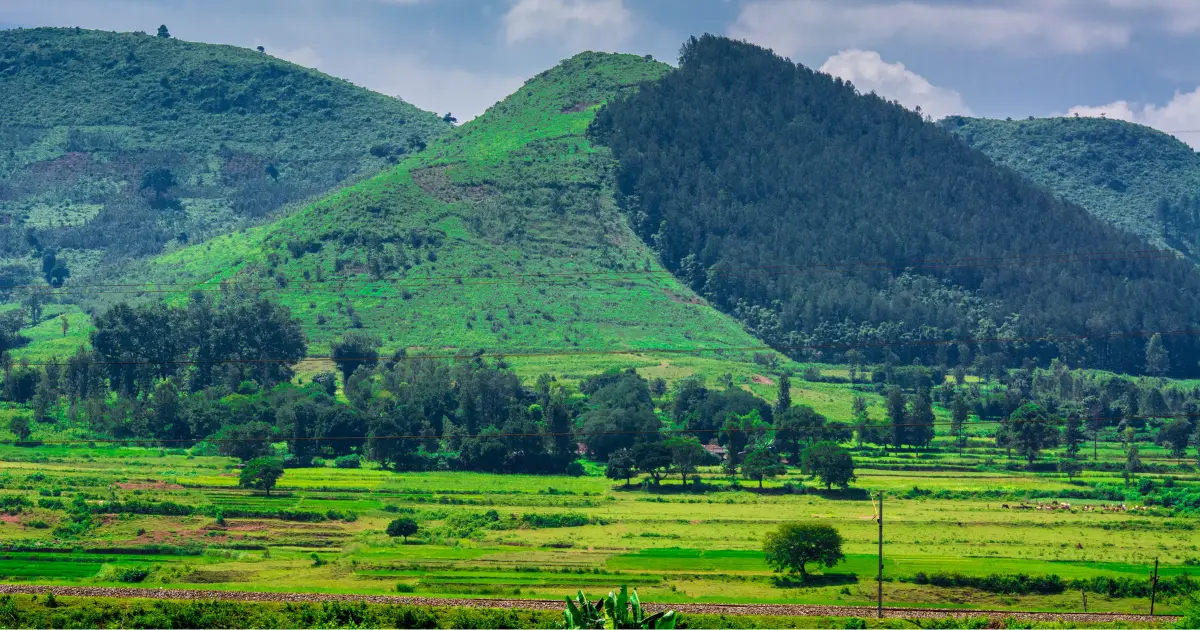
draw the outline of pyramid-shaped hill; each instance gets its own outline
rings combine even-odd
[[[332,341],[355,329],[381,337],[385,350],[400,348],[447,353],[483,351],[508,356],[519,367],[534,364],[559,372],[630,364],[623,350],[644,351],[641,365],[659,364],[660,350],[761,346],[733,320],[713,309],[659,266],[655,255],[630,229],[613,201],[612,160],[607,150],[590,145],[584,133],[602,102],[670,69],[666,65],[634,55],[582,53],[529,80],[519,91],[391,170],[333,194],[281,220],[153,259],[130,279],[159,283],[170,299],[183,300],[191,285],[224,282],[255,288],[289,307],[304,323],[313,354],[324,354]],[[520,358],[529,353],[598,353]],[[96,300],[126,299],[105,294]]]

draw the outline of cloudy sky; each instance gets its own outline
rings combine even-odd
[[[266,48],[268,53],[332,74],[440,113],[453,112],[462,121],[476,115],[521,85],[524,79],[583,49],[632,52],[674,63],[680,43],[691,34],[720,33],[764,45],[796,61],[851,80],[861,91],[874,91],[937,117],[955,113],[988,116],[1104,115],[1150,124],[1200,148],[1200,119],[1200,0],[134,0],[0,0],[0,27],[52,25],[127,31],[152,31],[164,22],[176,38]]]

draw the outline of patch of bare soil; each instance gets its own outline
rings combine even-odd
[[[768,385],[773,385],[775,384],[773,380],[767,377],[760,375],[755,374],[751,378],[752,381],[759,384]]]
[[[489,190],[484,186],[466,186],[454,183],[448,176],[444,165],[415,170],[411,172],[414,181],[422,191],[434,198],[446,203],[453,203],[461,201],[478,201],[488,196]]]

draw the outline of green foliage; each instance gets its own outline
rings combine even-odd
[[[61,266],[46,279],[58,286],[68,277],[96,276],[122,263],[247,225],[303,200],[380,169],[410,151],[414,142],[427,143],[451,129],[440,117],[393,98],[250,49],[182,41],[168,37],[164,26],[158,36],[62,28],[10,29],[0,31],[0,144],[0,187],[13,192],[0,201],[0,212],[13,218],[0,250],[9,260],[41,255],[42,248],[58,250]],[[397,152],[379,158],[369,148],[382,143],[397,146]],[[27,229],[33,243],[23,242]]]
[[[835,528],[829,525],[814,523],[785,523],[766,535],[763,546],[767,564],[776,572],[798,572],[802,577],[807,578],[806,566],[812,562],[830,569],[845,558],[842,552],[842,538]]]
[[[387,536],[396,537],[402,537],[407,541],[407,537],[417,533],[419,529],[418,523],[414,519],[407,517],[402,517],[389,522],[386,529]]]
[[[1094,215],[1159,247],[1172,247],[1187,251],[1194,249],[1194,241],[1183,242],[1172,230],[1169,237],[1164,232],[1164,217],[1159,211],[1160,201],[1164,199],[1178,208],[1185,198],[1200,199],[1200,159],[1188,145],[1164,133],[1146,126],[1114,119],[1088,117],[1040,118],[1010,121],[952,116],[941,121],[941,125],[993,159],[1085,208]]]
[[[645,615],[635,588],[632,594],[628,594],[627,587],[623,585],[619,594],[612,593],[593,602],[589,602],[583,592],[579,591],[575,599],[566,598],[567,607],[564,613],[564,628],[571,630],[601,629],[606,628],[629,629],[670,629],[675,627],[680,617],[673,610],[661,611],[652,615]]]
[[[405,155],[394,168],[329,195],[273,223],[163,255],[128,275],[130,281],[199,282],[234,281],[276,292],[280,279],[288,286],[274,297],[302,319],[314,353],[324,354],[350,330],[382,339],[381,360],[399,348],[460,354],[540,349],[592,351],[758,345],[735,321],[716,312],[659,266],[653,253],[627,227],[614,201],[610,153],[587,142],[585,131],[600,104],[645,79],[659,76],[670,67],[637,56],[583,53],[534,78],[514,94],[417,154]],[[611,356],[581,354],[562,359],[559,367],[574,374],[614,364]]]
[[[279,478],[285,473],[281,463],[278,459],[270,457],[258,457],[246,463],[239,476],[239,486],[249,489],[263,490],[269,496],[271,490],[276,484]]]
[[[1116,262],[1080,260],[1069,265],[931,264],[922,261],[1040,259],[1053,252],[1144,252],[1145,241],[1114,228],[990,160],[918,114],[874,95],[859,94],[851,84],[793,63],[749,43],[707,35],[684,43],[679,69],[610,104],[595,118],[590,137],[610,147],[620,162],[618,197],[642,239],[652,244],[664,264],[691,287],[773,346],[795,348],[809,359],[848,361],[846,347],[873,363],[972,363],[974,359],[936,342],[972,337],[1023,338],[1047,335],[1092,335],[1127,329],[1121,322],[1139,322],[1135,329],[1169,330],[1200,321],[1200,273],[1189,262],[1170,258]],[[1075,347],[1085,365],[1134,373],[1144,370],[1146,337],[1130,337]],[[965,349],[996,369],[1059,354],[1058,343],[1038,342]],[[1200,346],[1193,337],[1162,338],[1173,359],[1172,374],[1197,374]]]
[[[835,443],[826,441],[817,443],[805,450],[803,456],[803,469],[809,473],[811,477],[818,479],[829,489],[834,485],[844,488],[848,488],[851,481],[855,480],[854,467],[854,462],[850,453]]]

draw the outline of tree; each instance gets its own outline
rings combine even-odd
[[[60,315],[60,327],[64,338],[66,337],[70,327],[70,323],[68,318],[66,314]]]
[[[786,474],[786,467],[779,461],[779,457],[765,446],[759,446],[748,453],[742,465],[742,473],[745,478],[758,481],[760,490],[763,486],[763,478],[773,478],[780,475]]]
[[[966,444],[965,426],[969,416],[969,408],[964,397],[960,392],[956,392],[953,397],[951,405],[951,420],[950,433],[961,456],[963,448]]]
[[[256,48],[257,51],[261,53],[265,53],[265,49],[264,46],[260,45],[259,44]]]
[[[736,474],[737,468],[749,447],[761,438],[769,430],[769,426],[762,420],[758,410],[754,409],[743,415],[729,414],[723,426],[721,435],[725,440],[727,451],[726,469],[732,475]]]
[[[1128,450],[1127,455],[1124,472],[1124,476],[1127,484],[1130,478],[1135,477],[1137,473],[1141,471],[1142,467],[1136,443],[1131,443]]]
[[[636,463],[633,456],[633,452],[627,448],[622,448],[610,454],[606,467],[605,474],[607,478],[615,480],[625,480],[625,486],[629,488],[629,480],[636,472]]]
[[[18,415],[11,418],[9,422],[9,429],[14,435],[18,441],[25,441],[31,436],[31,425],[28,417],[23,415]]]
[[[806,565],[812,563],[831,568],[845,559],[842,549],[843,539],[834,527],[828,525],[815,523],[786,523],[779,526],[777,530],[766,535],[763,547],[767,564],[776,572],[800,573],[803,580],[807,578]]]
[[[378,362],[379,355],[378,351],[382,343],[379,337],[361,332],[352,332],[343,336],[342,340],[333,344],[331,354],[331,358],[343,377],[343,384],[347,383],[350,377],[359,366],[374,367]]]
[[[833,442],[819,442],[804,451],[804,470],[808,472],[812,478],[819,478],[821,483],[825,484],[828,491],[834,485],[844,488],[849,488],[849,482],[855,480],[853,459],[847,451]]]
[[[1070,482],[1073,481],[1075,477],[1082,471],[1082,464],[1074,458],[1064,457],[1058,461],[1058,468],[1059,472],[1067,475]]]
[[[1163,343],[1162,336],[1156,332],[1150,339],[1145,348],[1145,369],[1146,373],[1156,376],[1161,376],[1167,373],[1170,369],[1169,355]]]
[[[158,208],[164,207],[167,199],[170,188],[174,187],[177,183],[171,170],[164,167],[158,167],[145,172],[142,178],[141,185],[139,190],[144,191],[148,190],[152,192],[154,196],[151,202],[151,207]]]
[[[414,535],[420,530],[418,524],[414,519],[407,517],[403,517],[391,521],[387,526],[386,531],[387,535],[393,537],[402,537],[406,543],[407,536]]]
[[[678,435],[667,439],[664,443],[665,448],[671,453],[672,462],[676,470],[681,476],[682,482],[686,486],[688,475],[696,472],[700,464],[707,459],[708,453],[700,442],[693,436],[686,436]]]
[[[799,464],[801,459],[800,455],[803,447],[811,444],[824,438],[826,430],[826,418],[807,405],[794,405],[784,412],[775,422],[776,436],[776,441],[784,451],[791,455],[791,463],[795,465]]]
[[[159,26],[157,30],[157,37],[162,38],[170,38],[171,36],[168,29],[165,24]]]
[[[934,436],[934,426],[935,418],[928,390],[923,388],[911,402],[911,408],[908,418],[906,433],[907,442],[916,447],[924,448],[930,445]]]
[[[786,373],[780,375],[779,380],[777,398],[774,411],[777,416],[791,407],[790,386],[790,378]]]
[[[1065,451],[1068,457],[1073,458],[1077,458],[1080,448],[1080,444],[1084,441],[1084,436],[1082,428],[1083,423],[1080,414],[1076,411],[1072,411],[1067,415],[1064,434]]]
[[[903,394],[897,386],[891,386],[887,393],[886,407],[887,419],[890,429],[892,445],[898,449],[907,442],[906,421],[906,406]]]
[[[275,427],[262,421],[253,421],[243,424],[225,425],[208,439],[216,444],[219,453],[225,456],[238,458],[243,461],[249,461],[264,457],[270,453],[271,445],[275,435]]]
[[[453,124],[457,122],[457,118],[453,116],[451,112],[447,112],[442,118],[444,122]]]
[[[666,447],[662,441],[640,442],[633,447],[631,454],[634,464],[634,469],[638,472],[650,475],[655,485],[659,485],[662,478],[668,474],[672,461],[672,453]]]
[[[854,421],[854,427],[856,436],[857,446],[861,448],[866,437],[871,420],[867,401],[865,397],[856,394],[853,398],[852,403],[852,414]]]
[[[1190,442],[1192,430],[1191,424],[1186,419],[1177,419],[1162,427],[1159,431],[1157,437],[1158,442],[1168,447],[1173,456],[1178,459],[1182,458],[1185,454]]]
[[[1059,430],[1057,426],[1058,419],[1047,414],[1043,408],[1034,403],[1027,403],[1020,407],[1010,415],[1009,439],[1020,455],[1024,456],[1030,464],[1034,462],[1041,450],[1057,446],[1059,437]]]
[[[269,457],[259,457],[248,462],[242,470],[239,477],[239,485],[244,488],[264,491],[268,497],[270,491],[276,484],[278,480],[284,473],[283,465],[277,458]]]

